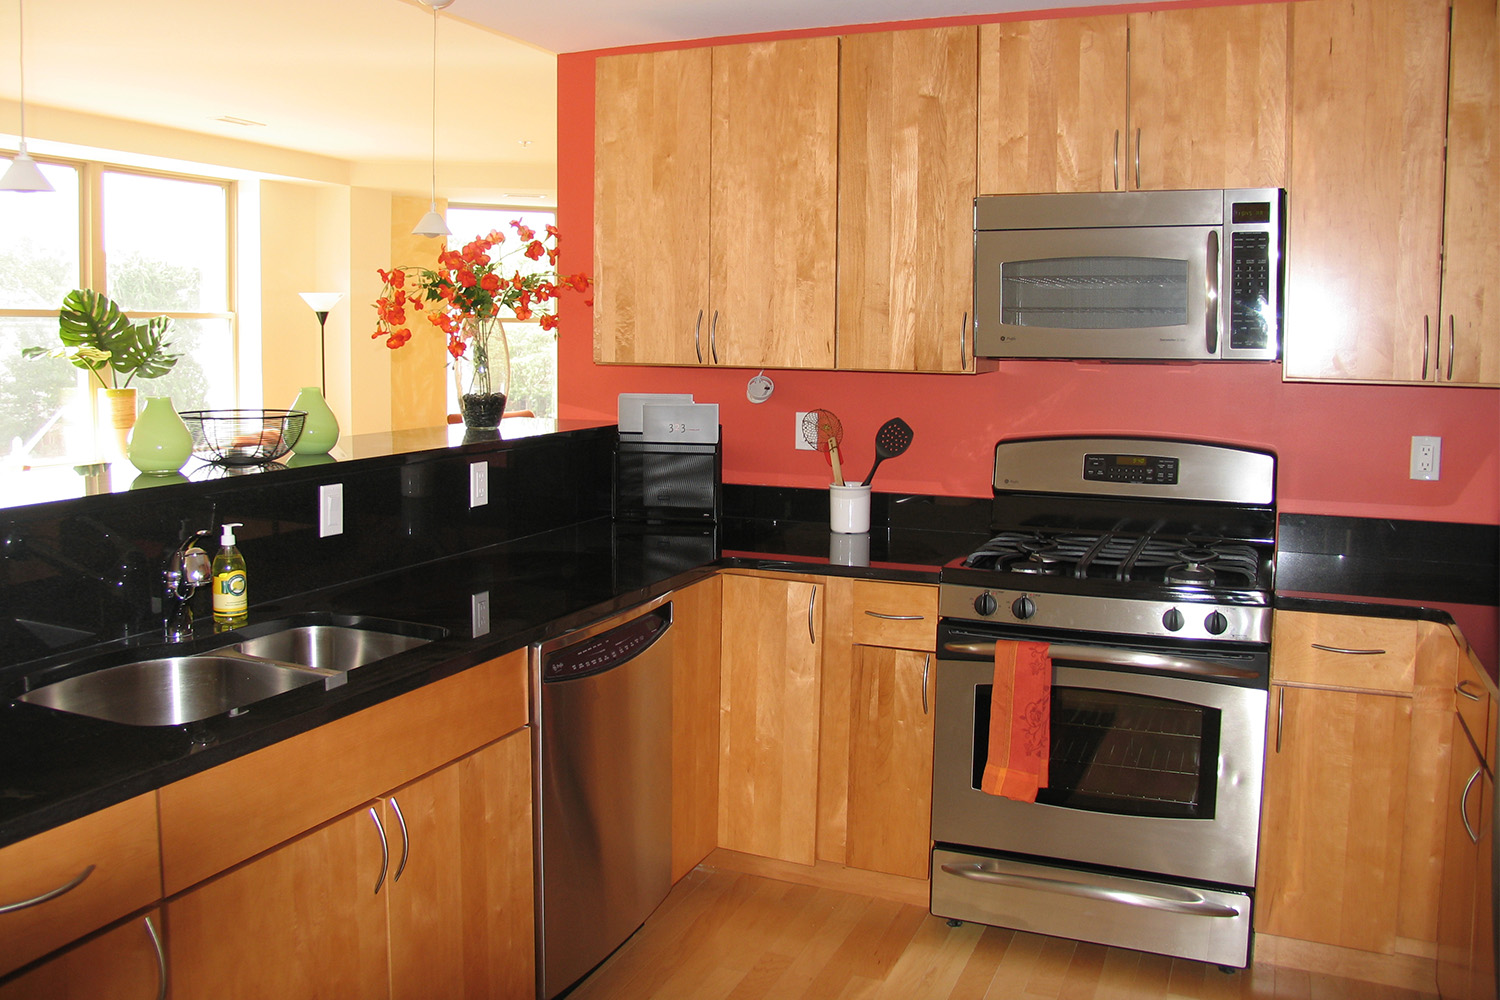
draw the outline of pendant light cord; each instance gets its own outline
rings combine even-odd
[[[430,208],[435,212],[436,142],[436,121],[437,99],[436,91],[437,69],[437,46],[438,14],[439,8],[435,3],[431,6],[433,18],[432,45],[432,75],[431,98],[432,151],[430,201]]]
[[[18,0],[18,66],[20,73],[20,85],[19,89],[20,105],[20,140],[22,149],[24,149],[26,134],[25,70],[24,65],[24,0]]]

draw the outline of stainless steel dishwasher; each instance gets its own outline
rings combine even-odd
[[[540,997],[549,1000],[577,982],[631,935],[665,897],[671,886],[671,851],[672,607],[669,594],[631,610],[531,648],[537,887],[537,966]]]

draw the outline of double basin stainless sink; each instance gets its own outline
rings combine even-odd
[[[80,715],[136,726],[175,726],[225,714],[235,716],[256,702],[315,683],[331,689],[345,682],[349,671],[433,641],[442,631],[391,623],[387,626],[328,624],[294,625],[205,652],[147,659],[102,668],[52,683],[19,696],[16,700]]]

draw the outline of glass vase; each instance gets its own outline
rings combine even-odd
[[[191,433],[175,410],[170,397],[147,397],[130,433],[127,454],[128,459],[140,472],[155,476],[170,476],[176,474],[191,454],[193,443]]]
[[[454,377],[464,426],[472,430],[497,429],[504,414],[510,379],[510,360],[508,344],[502,323],[497,319],[471,319],[465,322],[463,329],[464,353],[453,358]]]
[[[339,439],[340,429],[335,416],[319,388],[310,386],[301,388],[290,409],[305,412],[306,416],[302,431],[292,448],[293,453],[302,456],[317,456],[326,455]]]

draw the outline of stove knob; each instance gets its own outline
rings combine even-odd
[[[1034,602],[1029,598],[1024,596],[1017,599],[1012,603],[1011,608],[1012,613],[1017,619],[1024,620],[1031,618],[1036,613],[1036,608]]]
[[[1223,634],[1227,629],[1229,624],[1227,619],[1221,612],[1215,611],[1207,616],[1205,620],[1205,627],[1210,634],[1217,635]]]
[[[994,614],[998,608],[998,604],[995,598],[992,594],[985,592],[975,598],[973,605],[976,612],[983,616],[989,616]]]
[[[1185,623],[1184,617],[1178,609],[1172,608],[1165,612],[1162,617],[1162,624],[1168,630],[1174,632],[1181,630]]]

